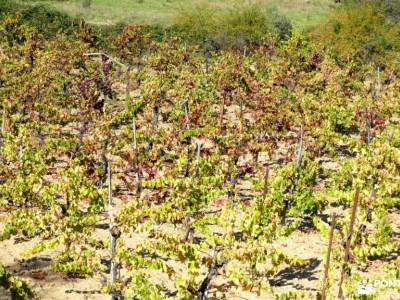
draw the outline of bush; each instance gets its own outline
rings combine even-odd
[[[1,21],[10,16],[18,16],[19,22],[37,31],[47,38],[53,37],[60,32],[74,38],[78,35],[79,36],[90,40],[101,48],[105,48],[109,45],[111,40],[120,33],[125,26],[125,24],[117,24],[113,26],[102,25],[96,26],[90,26],[80,19],[71,17],[67,15],[53,10],[43,5],[32,5],[28,2],[19,4],[11,0],[0,0],[0,21]]]
[[[89,8],[91,5],[91,0],[83,0],[82,4],[83,8]]]
[[[398,0],[347,0],[343,2],[346,5],[350,5],[354,6],[356,5],[360,6],[365,5],[369,5],[373,4],[375,7],[375,9],[380,10],[380,12],[386,15],[391,21],[398,22],[400,21],[400,1]]]
[[[180,31],[182,35],[198,41],[206,39],[210,41],[216,48],[242,48],[246,46],[260,43],[266,35],[276,34],[283,38],[288,36],[292,27],[290,21],[286,18],[277,14],[274,10],[261,9],[259,5],[233,5],[231,9],[218,12],[214,9],[208,6],[197,7],[180,11],[175,19],[174,26],[176,31]]]
[[[387,1],[383,1],[383,5],[384,9],[386,15],[390,17],[392,21],[399,22],[400,20],[400,2],[397,0],[385,0]]]
[[[333,13],[327,23],[323,24],[312,32],[311,35],[314,39],[327,46],[338,56],[344,58],[354,58],[369,62],[379,63],[383,63],[391,61],[397,57],[397,52],[400,48],[400,26],[392,23],[387,17],[382,10],[380,4],[365,3],[361,4],[344,5]]]
[[[284,15],[274,14],[273,23],[274,31],[281,39],[285,39],[289,37],[291,32],[293,28],[291,23],[289,19],[285,16]]]
[[[73,34],[73,32],[79,28],[77,20],[74,19],[65,14],[51,10],[44,5],[40,5],[18,4],[10,0],[0,1],[0,20],[4,18],[7,14],[19,12],[22,22],[35,28],[46,37],[54,36],[56,34],[61,31],[68,34]]]

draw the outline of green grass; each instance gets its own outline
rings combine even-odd
[[[83,8],[83,0],[55,1],[37,1],[33,0],[28,3],[35,5],[42,4],[50,7],[74,17],[82,17],[89,23],[100,25],[113,25],[121,22],[132,23],[169,25],[173,23],[175,17],[181,10],[197,6],[200,10],[203,5],[211,6],[217,13],[223,10],[234,9],[233,0],[126,0],[93,0],[90,8]],[[239,2],[249,2],[256,3],[263,9],[270,9],[275,7],[280,13],[284,14],[292,21],[294,25],[304,28],[314,25],[324,18],[335,5],[333,0],[243,0]],[[20,3],[27,3],[27,1],[16,0]]]

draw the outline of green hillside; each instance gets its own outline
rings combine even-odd
[[[176,16],[181,10],[198,7],[200,9],[205,6],[212,6],[216,13],[233,8],[244,1],[233,1],[219,0],[215,1],[207,0],[189,0],[185,1],[177,0],[92,0],[89,8],[84,5],[85,0],[72,0],[70,1],[30,1],[30,4],[37,5],[45,5],[50,6],[59,11],[67,13],[72,16],[83,16],[89,23],[100,24],[115,24],[121,22],[131,22],[151,24],[171,24]],[[276,9],[281,13],[286,15],[292,20],[294,24],[302,27],[306,27],[318,23],[335,6],[334,1],[328,0],[287,0],[283,1],[275,0],[262,0],[258,1],[248,1],[252,3],[259,3],[260,7],[265,10]],[[21,3],[26,3],[26,1],[18,1]]]

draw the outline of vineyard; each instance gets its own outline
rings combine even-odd
[[[389,299],[399,299],[399,286],[382,285],[368,295],[360,294],[359,284],[366,281],[400,279],[400,93],[399,65],[391,60],[384,64],[362,63],[357,57],[340,59],[330,49],[311,40],[309,36],[295,29],[285,41],[268,35],[257,46],[215,51],[207,40],[198,45],[189,44],[177,37],[167,35],[157,42],[139,25],[126,26],[110,43],[108,49],[99,49],[90,27],[83,22],[73,38],[60,33],[49,39],[22,21],[18,13],[4,16],[0,27],[0,299]]]

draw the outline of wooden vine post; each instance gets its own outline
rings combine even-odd
[[[23,156],[23,143],[21,139],[19,146],[18,153],[18,159],[21,163],[22,162]]]
[[[159,113],[160,99],[158,98],[154,101],[153,110],[153,115],[151,125],[152,123],[152,129],[154,132],[157,128],[158,124]]]
[[[207,42],[207,38],[204,38],[203,41],[203,55],[205,58],[204,72],[207,73],[208,73],[209,67],[208,57]]]
[[[5,110],[3,110],[2,117],[1,129],[1,133],[3,136],[5,129]]]
[[[295,176],[289,189],[288,194],[288,198],[285,202],[285,206],[283,212],[282,221],[283,225],[286,221],[286,217],[287,213],[291,207],[293,202],[293,195],[295,191],[297,183],[298,172],[301,171],[302,164],[304,156],[304,130],[303,125],[301,125],[300,132],[299,142],[298,144],[295,164]]]
[[[336,221],[336,214],[333,214],[332,217],[331,221],[331,225],[329,235],[328,249],[327,253],[326,260],[324,267],[324,274],[322,287],[321,296],[321,300],[326,300],[326,295],[328,284],[329,275],[330,261],[331,254],[333,242],[335,225]]]
[[[136,120],[134,116],[132,122],[133,139],[132,144],[133,142],[134,160],[134,170],[136,175],[136,179],[135,194],[138,196],[140,196],[141,190],[141,172],[138,163],[138,154],[137,139],[136,124]]]
[[[222,134],[223,129],[223,125],[225,109],[226,96],[226,92],[224,92],[222,98],[220,109],[219,122],[219,134]]]
[[[236,167],[239,159],[239,155],[236,150],[235,150],[233,155],[230,161],[229,170],[229,180],[228,199],[233,202],[236,198],[236,188],[238,176],[238,173]]]
[[[353,202],[351,217],[348,230],[348,234],[346,238],[345,245],[344,255],[344,259],[343,263],[340,277],[339,286],[338,298],[340,299],[344,299],[343,290],[343,283],[345,278],[348,262],[350,258],[350,253],[351,243],[354,227],[355,220],[357,209],[358,203],[359,205],[360,190],[361,189],[357,188]]]
[[[110,299],[113,300],[117,299],[116,296],[115,285],[117,278],[117,265],[115,260],[116,248],[117,239],[120,237],[120,232],[117,226],[114,225],[113,205],[112,196],[112,174],[111,163],[112,162],[108,161],[108,202],[109,222],[110,244],[110,277],[111,295]]]
[[[189,241],[191,236],[193,236],[193,233],[194,229],[190,226],[192,225],[191,220],[191,216],[189,215],[188,214],[185,218],[184,222],[185,234],[184,232],[183,242],[185,242],[185,243]]]
[[[182,107],[184,111],[185,117],[185,121],[186,129],[189,130],[190,130],[190,126],[189,111],[189,104],[188,100],[184,100],[182,103]]]
[[[296,160],[296,169],[300,169],[303,160],[304,154],[304,130],[303,125],[301,125],[300,134],[300,139],[298,147],[297,155]]]
[[[191,138],[190,136],[186,138],[187,146],[187,161],[185,173],[185,177],[187,177],[189,176],[191,157]],[[185,126],[188,131],[190,130],[189,108],[189,105],[188,100],[184,100],[182,103],[182,108],[184,112],[185,115],[184,120]]]
[[[265,200],[268,190],[269,170],[270,172],[269,166],[267,166],[265,171],[264,180],[263,188],[263,192],[262,196],[263,200]]]
[[[128,66],[128,67],[126,71],[126,79],[125,96],[126,99],[124,100],[128,101],[130,96],[131,79],[130,77],[131,73],[131,66]]]
[[[0,127],[1,132],[0,133],[0,152],[2,149],[4,141],[5,125],[5,110],[3,110],[2,116],[1,129]]]
[[[199,176],[200,172],[200,165],[199,167],[201,156],[201,149],[203,145],[203,141],[197,140],[196,143],[196,176]]]

